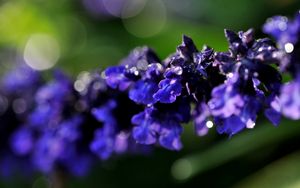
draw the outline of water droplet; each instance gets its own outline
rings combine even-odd
[[[75,80],[74,86],[75,90],[79,92],[80,92],[84,91],[85,87],[85,85],[83,81],[81,80],[77,80],[76,82]]]
[[[209,128],[212,128],[214,124],[213,123],[213,122],[209,120],[209,121],[206,122],[206,126]]]
[[[291,43],[286,43],[284,46],[285,51],[288,53],[289,53],[293,52],[294,48],[294,45]]]

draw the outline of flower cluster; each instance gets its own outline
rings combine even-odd
[[[14,167],[28,168],[47,173],[57,170],[62,170],[77,176],[85,175],[91,166],[97,159],[106,160],[115,155],[127,152],[147,152],[151,149],[148,145],[159,145],[170,150],[178,150],[182,149],[181,135],[187,123],[192,121],[197,135],[202,136],[208,133],[209,129],[215,126],[218,133],[232,136],[245,129],[251,129],[255,126],[258,115],[262,112],[275,126],[279,125],[282,114],[292,119],[300,119],[300,59],[299,55],[300,18],[298,14],[295,19],[291,21],[284,17],[275,17],[268,20],[264,27],[265,32],[272,35],[277,40],[277,45],[269,38],[255,39],[253,29],[243,32],[224,31],[229,44],[228,52],[216,52],[213,48],[205,46],[199,51],[192,39],[187,36],[183,36],[182,43],[177,47],[175,52],[162,61],[151,48],[143,47],[134,49],[119,65],[110,67],[103,71],[83,72],[78,75],[77,79],[73,80],[59,70],[53,71],[53,79],[47,82],[40,73],[22,63],[2,77],[0,91],[0,173],[7,176]],[[289,83],[282,84],[282,72],[291,73],[293,79]]]
[[[21,131],[22,127],[26,124],[26,120],[33,108],[34,100],[33,96],[44,81],[41,80],[41,75],[27,66],[22,62],[18,62],[15,68],[3,76],[1,80],[0,95],[0,120],[1,124],[0,129],[0,175],[7,176],[11,174],[18,167],[24,169],[32,169],[28,165],[26,157],[22,157],[21,155],[28,152],[33,147],[30,139],[32,133],[25,130],[25,129]],[[23,147],[17,148],[17,147],[20,143]]]
[[[293,20],[289,20],[287,17],[281,16],[276,16],[268,19],[263,28],[264,32],[274,37],[280,50],[280,51],[277,55],[280,59],[280,66],[282,71],[290,74],[293,79],[289,82],[284,84],[281,88],[281,93],[279,99],[280,106],[282,113],[287,117],[296,120],[300,119],[300,103],[299,99],[300,93],[300,57],[299,53],[300,37],[300,12],[298,12]]]

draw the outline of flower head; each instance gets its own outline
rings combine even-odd
[[[229,43],[229,52],[220,52],[215,54],[215,64],[219,67],[221,72],[227,76],[225,83],[214,88],[212,92],[212,97],[208,104],[210,108],[212,116],[216,119],[217,129],[220,133],[226,133],[230,135],[235,134],[245,128],[253,128],[258,113],[264,107],[269,110],[273,110],[271,103],[272,100],[266,100],[269,98],[278,96],[281,83],[281,76],[277,70],[270,65],[280,62],[272,55],[278,51],[272,42],[268,39],[264,39],[254,40],[254,31],[250,29],[246,32],[240,32],[237,34],[232,31],[225,30],[225,35]],[[280,119],[280,114],[266,112],[268,118],[275,124],[278,124],[276,120]],[[267,72],[269,73],[268,75],[264,74]]]
[[[164,61],[167,66],[167,68],[164,74],[164,79],[160,81],[159,86],[159,90],[154,94],[154,98],[158,101],[162,103],[173,103],[177,97],[182,96],[188,96],[192,98],[196,101],[199,101],[208,98],[212,89],[212,83],[217,84],[223,77],[219,73],[212,70],[217,69],[212,65],[213,59],[213,50],[210,48],[205,46],[201,52],[198,51],[191,38],[183,36],[182,44],[177,47],[176,53],[172,55]],[[207,77],[213,78],[211,80]],[[213,75],[209,75],[210,72]]]
[[[190,108],[189,104],[185,101],[178,100],[171,105],[167,104],[160,104],[147,108],[143,111],[133,116],[131,121],[136,126],[133,130],[133,136],[135,140],[139,143],[148,145],[156,143],[158,141],[160,145],[168,149],[173,150],[177,150],[181,149],[182,145],[180,138],[180,136],[183,130],[181,123],[188,122],[190,118]]]
[[[273,106],[277,108],[277,110],[269,111],[268,114],[272,114],[281,112],[287,117],[293,119],[300,119],[300,104],[298,101],[299,95],[300,97],[299,88],[300,62],[299,49],[300,39],[299,41],[300,31],[300,13],[298,12],[293,20],[286,17],[280,16],[276,16],[268,19],[263,28],[265,33],[269,34],[274,37],[281,51],[278,55],[281,59],[280,63],[281,71],[291,74],[292,78],[290,82],[284,84],[281,88],[280,95],[277,100],[273,100]]]

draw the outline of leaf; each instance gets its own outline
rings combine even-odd
[[[298,135],[300,130],[300,126],[298,126],[296,121],[292,121],[284,120],[279,127],[274,127],[269,125],[269,123],[265,123],[261,125],[256,127],[252,130],[245,131],[239,135],[233,136],[230,140],[224,141],[224,140],[216,144],[208,150],[197,153],[193,153],[181,158],[175,162],[172,166],[171,171],[173,177],[178,180],[186,180],[194,176],[211,169],[251,152],[268,146],[269,145],[275,145],[288,138]]]

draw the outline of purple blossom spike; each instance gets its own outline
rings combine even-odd
[[[33,70],[25,65],[18,66],[1,78],[0,91],[0,173],[9,174],[20,166],[46,173],[51,173],[55,170],[61,170],[76,176],[85,175],[93,164],[95,159],[106,160],[112,156],[127,153],[148,152],[148,147],[143,146],[157,144],[167,149],[179,151],[182,147],[181,136],[183,129],[182,123],[193,121],[196,134],[200,136],[207,134],[210,128],[215,127],[218,133],[232,136],[246,129],[254,129],[258,115],[262,112],[276,127],[280,122],[281,114],[291,119],[300,120],[300,57],[299,53],[300,17],[298,12],[295,19],[289,19],[277,16],[268,20],[264,27],[264,31],[276,39],[277,45],[269,38],[255,39],[253,29],[237,32],[225,29],[225,35],[229,44],[229,49],[225,52],[216,52],[211,48],[205,45],[200,52],[191,38],[184,35],[181,43],[169,57],[162,61],[158,57],[153,50],[147,47],[136,48],[116,66],[109,67],[103,72],[82,72],[74,82],[61,71],[54,71],[54,79],[46,83],[42,81],[40,73]],[[293,79],[282,85],[282,73],[278,71],[278,65],[282,72],[291,74]]]

